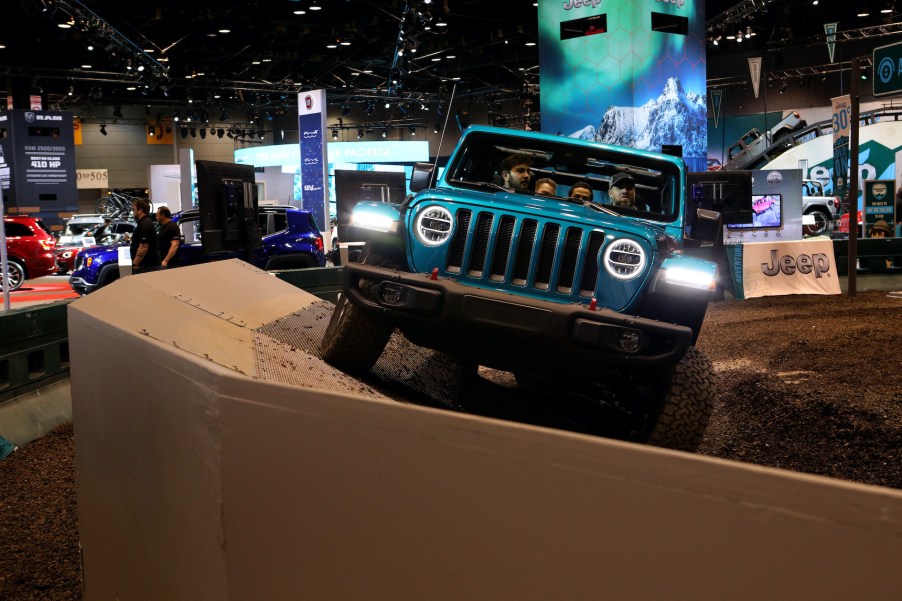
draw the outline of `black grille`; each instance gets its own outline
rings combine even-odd
[[[447,271],[475,280],[505,282],[518,287],[531,287],[537,291],[546,291],[566,295],[578,295],[584,298],[594,296],[599,273],[599,253],[605,241],[605,233],[589,228],[552,222],[540,222],[534,219],[520,219],[511,215],[499,215],[489,211],[466,210],[458,210],[454,234],[448,248]]]
[[[545,226],[538,259],[535,280],[535,287],[542,290],[548,289],[549,287],[557,244],[560,231],[560,226],[554,223],[550,223]]]
[[[478,215],[476,225],[473,236],[473,240],[467,273],[473,277],[481,277],[485,268],[487,251],[491,233],[492,224],[495,216],[491,213],[482,213]]]
[[[500,220],[496,240],[494,254],[490,274],[490,279],[494,281],[503,281],[511,249],[511,245],[515,230],[516,221],[514,217],[510,216],[502,216]]]
[[[563,254],[560,266],[557,287],[557,291],[569,294],[572,290],[574,275],[578,264],[580,243],[582,239],[582,231],[577,228],[569,228],[566,233],[563,250]]]
[[[589,236],[585,257],[584,268],[580,286],[580,296],[591,297],[594,293],[598,277],[599,265],[598,256],[604,241],[604,234],[601,232],[593,231]]]
[[[446,270],[450,273],[459,273],[461,268],[472,213],[468,210],[462,210],[458,212],[456,222],[456,230],[449,247]]]
[[[538,225],[536,221],[532,220],[524,220],[520,237],[517,246],[516,259],[512,275],[511,282],[517,285],[525,285],[527,280],[534,242],[535,242]]]

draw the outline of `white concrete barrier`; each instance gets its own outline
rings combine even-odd
[[[69,305],[69,316],[80,535],[84,553],[85,600],[295,600],[302,599],[559,600],[894,600],[902,599],[902,496],[900,492],[360,396],[263,381],[254,354],[254,330],[285,315],[301,313],[317,299],[242,263],[229,262],[129,277]]]

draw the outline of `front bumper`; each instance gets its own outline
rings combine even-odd
[[[71,288],[78,294],[83,296],[93,291],[97,287],[96,284],[91,284],[85,281],[83,278],[70,275],[68,282]]]
[[[622,365],[665,367],[676,363],[683,357],[692,339],[692,330],[687,327],[618,313],[609,309],[592,310],[581,304],[560,304],[502,292],[461,285],[453,279],[432,279],[428,274],[414,274],[350,262],[344,269],[344,290],[351,302],[365,310],[387,317],[415,344],[460,356],[479,364],[511,371],[529,369],[577,371],[592,373],[607,366]],[[361,283],[375,292],[376,300],[362,290]]]

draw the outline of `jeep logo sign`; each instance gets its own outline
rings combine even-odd
[[[830,259],[825,253],[801,254],[797,256],[785,255],[778,258],[779,252],[773,248],[770,252],[770,261],[761,264],[762,272],[768,276],[775,276],[781,272],[789,277],[798,272],[806,275],[813,272],[816,278],[820,278],[830,271]]]

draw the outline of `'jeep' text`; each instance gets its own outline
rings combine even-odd
[[[770,254],[771,258],[770,263],[761,263],[763,273],[768,276],[774,276],[781,272],[788,276],[793,274],[797,271],[802,274],[808,274],[814,272],[816,278],[822,278],[824,273],[830,272],[830,264],[828,256],[823,253],[815,253],[811,255],[801,254],[797,257],[786,255],[778,258],[778,250],[771,250]]]

